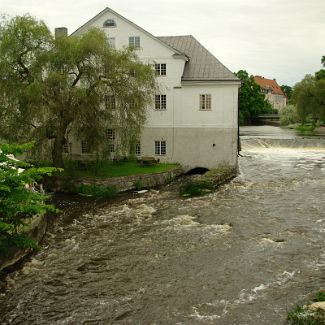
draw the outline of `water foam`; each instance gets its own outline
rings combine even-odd
[[[191,231],[191,230],[195,231],[197,230],[205,232],[205,235],[228,234],[231,231],[232,227],[230,224],[203,224],[194,220],[197,218],[190,215],[180,215],[171,219],[162,221],[160,224],[167,225],[166,230],[173,230],[180,231],[182,230],[187,231]]]

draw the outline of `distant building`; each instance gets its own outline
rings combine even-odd
[[[286,106],[287,100],[287,99],[285,95],[279,85],[277,84],[276,79],[267,79],[261,76],[255,76],[255,81],[261,88],[261,92],[264,93],[266,98],[273,107],[279,111],[280,111]]]
[[[106,8],[75,31],[72,35],[80,35],[94,26],[104,31],[112,47],[119,49],[129,46],[133,46],[142,62],[151,64],[156,73],[161,92],[156,94],[153,107],[148,109],[147,121],[136,148],[136,154],[140,156],[152,156],[158,158],[163,162],[177,162],[188,168],[202,167],[211,168],[224,164],[237,166],[238,106],[238,91],[241,81],[191,35],[181,36],[156,37],[109,8]],[[75,154],[89,154],[89,148],[84,144],[72,144],[71,150],[67,144],[66,151]],[[118,144],[118,137],[113,126],[108,131],[108,138]],[[111,144],[110,150],[114,156],[115,146]]]

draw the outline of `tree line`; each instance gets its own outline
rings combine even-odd
[[[253,75],[249,75],[247,71],[243,70],[239,70],[235,75],[240,79],[242,83],[239,92],[239,123],[242,125],[247,124],[251,124],[255,118],[262,114],[270,114],[275,113],[275,111],[271,104],[268,102],[261,90],[260,86],[256,83]]]
[[[313,75],[307,75],[299,82],[293,87],[292,99],[291,101],[295,106],[297,115],[301,123],[304,124],[308,121],[312,121],[321,123],[325,122],[325,69],[320,69]],[[325,56],[322,56],[321,61],[324,68],[325,68]]]

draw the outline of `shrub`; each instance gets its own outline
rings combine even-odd
[[[317,125],[311,124],[313,125],[299,125],[296,127],[294,128],[300,133],[306,134],[311,133],[312,133],[316,126]]]
[[[41,190],[37,190],[37,182],[40,181],[43,175],[50,175],[59,169],[51,167],[39,167],[37,168],[30,164],[16,159],[14,155],[22,154],[31,149],[34,144],[31,143],[23,145],[16,145],[0,144],[0,253],[5,256],[10,255],[14,247],[37,249],[37,243],[21,231],[26,224],[26,219],[38,215],[43,215],[47,212],[57,212],[54,206],[43,203],[48,197]]]
[[[294,311],[289,312],[287,318],[287,324],[292,325],[324,325],[325,323],[325,311],[318,309],[315,311],[310,311],[308,307],[309,306],[297,306],[292,310]],[[325,291],[320,291],[315,294],[313,294],[313,298],[311,299],[311,303],[314,302],[318,302],[325,301]]]
[[[92,196],[96,198],[113,198],[117,196],[118,192],[115,186],[109,187],[94,185],[82,185],[74,189],[74,192],[84,195],[88,196]]]
[[[143,189],[143,184],[141,180],[139,179],[137,179],[134,183],[135,190],[139,191]]]
[[[208,192],[210,192],[213,188],[212,184],[210,182],[203,180],[205,181],[190,181],[180,186],[180,193],[182,197],[200,196],[205,194]]]
[[[288,106],[284,107],[280,114],[280,125],[283,126],[284,126],[297,123],[299,122],[299,119],[296,108],[294,105],[286,105]]]

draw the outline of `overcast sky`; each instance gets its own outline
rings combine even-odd
[[[243,69],[254,75],[261,75],[267,78],[276,78],[279,84],[293,85],[303,78],[305,74],[313,73],[321,68],[320,58],[325,54],[325,0],[150,0],[113,0],[109,1],[99,0],[0,0],[0,12],[13,16],[28,13],[37,18],[45,21],[53,32],[55,27],[63,26],[68,27],[70,34],[106,7],[111,8],[151,33],[156,36],[183,35],[192,35],[196,38],[223,63],[232,71]]]

